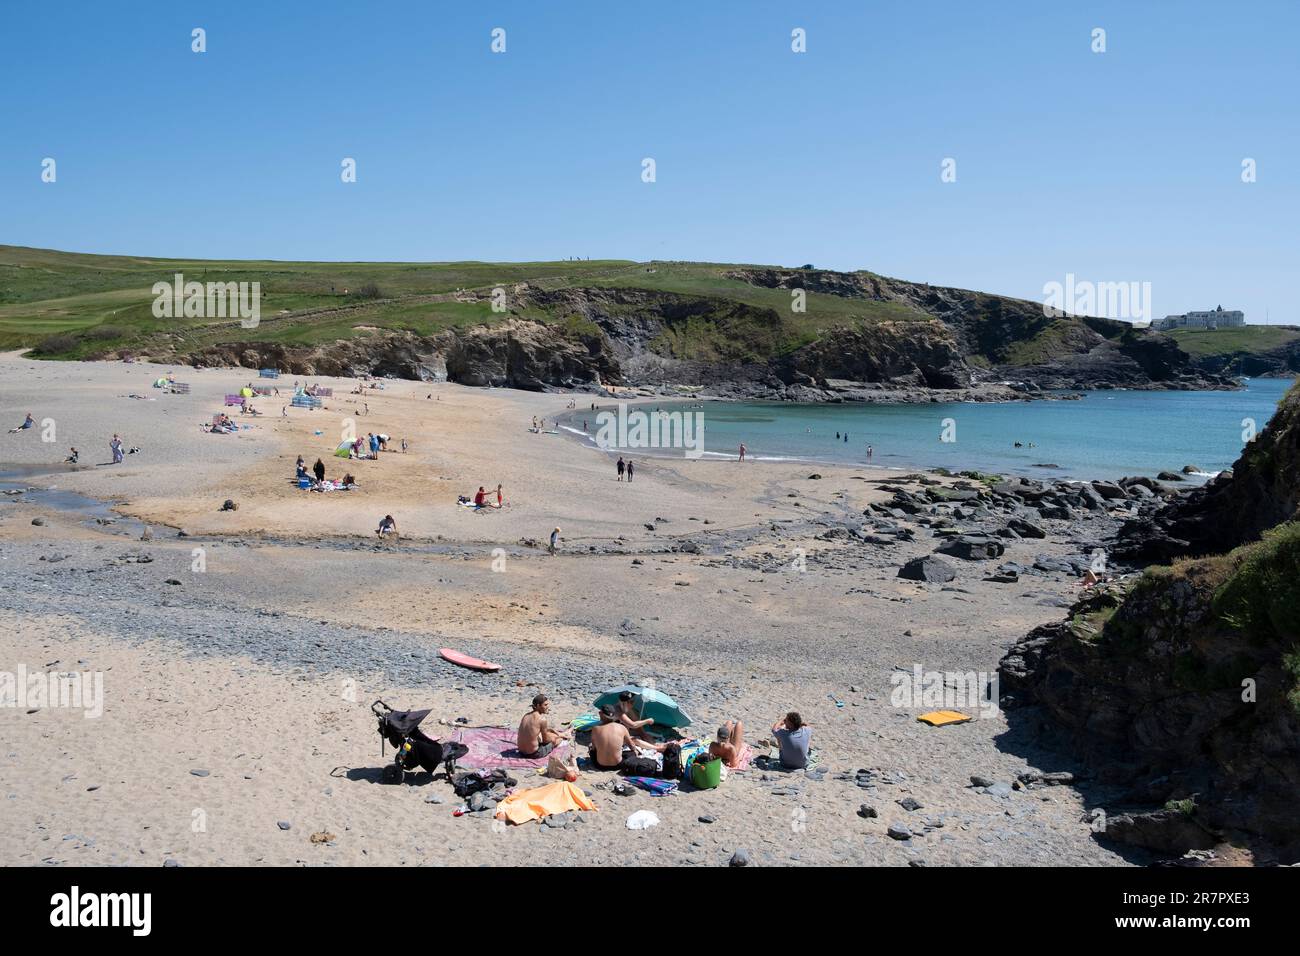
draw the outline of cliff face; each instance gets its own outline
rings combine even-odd
[[[745,269],[730,271],[729,277],[766,288],[805,289],[810,292],[904,305],[945,325],[967,374],[1021,382],[1043,389],[1139,388],[1230,389],[1236,385],[1214,372],[1197,366],[1172,338],[1155,332],[1134,330],[1129,323],[1088,317],[1046,316],[1040,303],[965,290],[926,285],[860,273],[838,273],[815,270]]]
[[[274,367],[291,374],[350,377],[364,374],[387,375],[422,381],[452,381],[475,386],[510,387],[541,391],[550,388],[588,388],[621,381],[619,368],[600,336],[585,336],[557,326],[528,321],[511,321],[426,337],[407,332],[380,332],[316,346],[294,346],[271,342],[253,342],[211,346],[184,356],[184,361],[198,366],[235,365],[250,368]]]
[[[1300,779],[1300,522],[1293,521],[1299,491],[1300,393],[1293,388],[1262,435],[1245,450],[1231,477],[1171,506],[1165,534],[1186,534],[1182,549],[1208,556],[1148,570],[1129,590],[1090,596],[1075,604],[1067,621],[1040,627],[1016,644],[1001,663],[1002,686],[1010,720],[1031,720],[1044,713],[1103,780],[1127,784],[1118,802],[1157,808],[1127,815],[1106,836],[1169,854],[1211,845],[1223,835],[1290,862],[1300,859],[1300,817],[1293,804]]]
[[[892,304],[891,317],[810,330],[792,315],[735,298],[631,288],[581,287],[542,288],[521,284],[513,288],[514,313],[493,324],[451,330],[432,336],[378,330],[320,346],[289,346],[268,342],[214,345],[178,357],[205,364],[274,365],[297,374],[389,374],[416,379],[443,378],[466,384],[526,388],[599,388],[602,384],[700,386],[735,397],[810,401],[910,397],[924,399],[928,390],[975,390],[970,397],[1011,398],[1016,392],[993,383],[1010,382],[1024,394],[1047,388],[1231,388],[1226,380],[1198,373],[1172,339],[1106,320],[1046,317],[1038,303],[879,278],[865,273],[752,269],[732,271],[726,277],[763,288],[801,288],[810,292]]]
[[[1219,553],[1260,538],[1264,531],[1295,516],[1300,502],[1300,390],[1294,387],[1285,395],[1272,419],[1248,446],[1231,470],[1202,487],[1193,491],[1150,519],[1125,525],[1113,554],[1122,561],[1137,563],[1171,560],[1176,557]]]

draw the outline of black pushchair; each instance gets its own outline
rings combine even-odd
[[[407,711],[396,711],[380,699],[370,707],[378,720],[378,731],[381,737],[381,756],[384,752],[383,741],[388,741],[396,750],[394,761],[384,767],[382,779],[384,783],[395,784],[403,782],[405,773],[419,767],[433,775],[441,763],[449,779],[455,775],[455,762],[469,750],[462,744],[448,742],[444,744],[430,738],[419,729],[419,725],[429,714],[431,710]]]

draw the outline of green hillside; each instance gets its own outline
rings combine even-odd
[[[540,290],[579,288],[638,289],[696,297],[716,302],[718,320],[694,322],[688,332],[690,340],[668,343],[676,354],[721,355],[736,336],[753,352],[779,353],[813,340],[827,327],[883,320],[927,320],[927,316],[901,303],[809,293],[805,313],[793,313],[789,290],[763,288],[726,276],[736,265],[606,260],[509,263],[463,262],[429,263],[355,263],[191,260],[82,254],[0,245],[0,348],[33,347],[42,358],[82,358],[117,350],[145,347],[165,335],[182,336],[187,347],[247,340],[307,345],[355,336],[376,328],[431,334],[449,328],[498,321],[511,315],[565,323],[573,319],[572,308],[516,308],[507,314],[495,313],[482,297],[495,287],[525,282]],[[261,325],[248,330],[232,319],[157,318],[152,314],[154,282],[171,281],[176,273],[198,282],[261,282]],[[456,292],[478,293],[480,301],[456,301]],[[772,310],[761,327],[758,310]]]

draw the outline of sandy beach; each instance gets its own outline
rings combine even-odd
[[[0,863],[138,865],[195,864],[726,864],[739,849],[759,864],[1110,865],[1136,862],[1097,843],[1084,816],[1105,794],[1069,786],[1020,786],[1020,775],[1078,769],[1009,728],[1002,715],[936,728],[915,720],[928,707],[891,702],[891,674],[923,670],[993,673],[1005,649],[1034,626],[1060,618],[1079,585],[1072,572],[1031,572],[1014,583],[987,582],[990,563],[955,560],[957,578],[943,585],[898,579],[899,565],[935,550],[930,530],[881,545],[847,535],[900,477],[879,469],[805,465],[638,457],[635,482],[617,482],[610,457],[562,436],[532,433],[528,425],[592,398],[399,381],[353,396],[354,379],[312,379],[335,390],[320,410],[288,409],[293,378],[275,380],[283,395],[254,399],[262,417],[231,416],[251,428],[220,436],[199,429],[254,372],[115,363],[34,362],[11,354],[0,359],[0,406],[11,428],[30,410],[38,427],[0,437],[0,468],[10,485],[75,493],[109,503],[119,519],[105,524],[27,491],[0,500],[0,671],[87,670],[103,674],[103,716],[60,707],[0,709]],[[813,727],[816,770],[788,774],[752,767],[713,791],[616,796],[608,773],[581,774],[599,810],[565,826],[494,826],[490,812],[452,816],[460,802],[446,782],[419,775],[400,787],[379,784],[383,759],[369,703],[434,709],[424,729],[447,733],[455,722],[515,727],[535,692],[551,695],[555,719],[572,720],[609,686],[652,681],[679,701],[706,739],[723,719],[742,718],[754,748],[765,753],[773,720],[796,708]],[[1114,524],[1103,512],[1086,524],[1049,522],[1047,539],[1007,539],[1005,559],[1032,565],[1039,556],[1076,556]],[[356,491],[321,493],[299,490],[291,480],[297,456],[324,460],[329,478],[355,474]],[[391,435],[393,450],[370,462],[330,457],[345,429]],[[438,647],[453,647],[503,665],[496,675],[464,670],[438,658]],[[502,483],[506,508],[475,512],[456,499]],[[397,518],[401,541],[377,542],[373,530],[385,513]],[[140,452],[109,465],[108,439],[116,432]],[[651,808],[662,822],[645,832],[626,829],[627,816]],[[192,391],[168,395],[150,383],[170,371]],[[75,470],[59,470],[70,445],[82,451]],[[547,555],[544,542],[560,526],[559,553]],[[520,787],[546,782],[529,770]]]

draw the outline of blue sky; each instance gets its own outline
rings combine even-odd
[[[1299,4],[1288,2],[917,2],[499,3],[174,2],[8,4],[0,31],[0,242],[80,251],[182,257],[374,260],[668,258],[870,269],[888,275],[1040,299],[1048,281],[1150,281],[1155,314],[1216,306],[1245,308],[1249,322],[1300,322],[1295,290],[1300,206]],[[356,158],[358,182],[340,182],[342,158]],[[207,30],[207,53],[190,52],[192,28]],[[57,160],[57,183],[40,182],[42,158]],[[492,28],[506,29],[506,53],[490,52]],[[807,53],[790,51],[793,28],[807,30]],[[940,182],[943,158],[956,159],[957,182]],[[1241,161],[1256,159],[1258,182],[1241,182]],[[657,182],[641,182],[642,158],[656,160]],[[1091,52],[1093,28],[1106,29],[1106,53]]]

